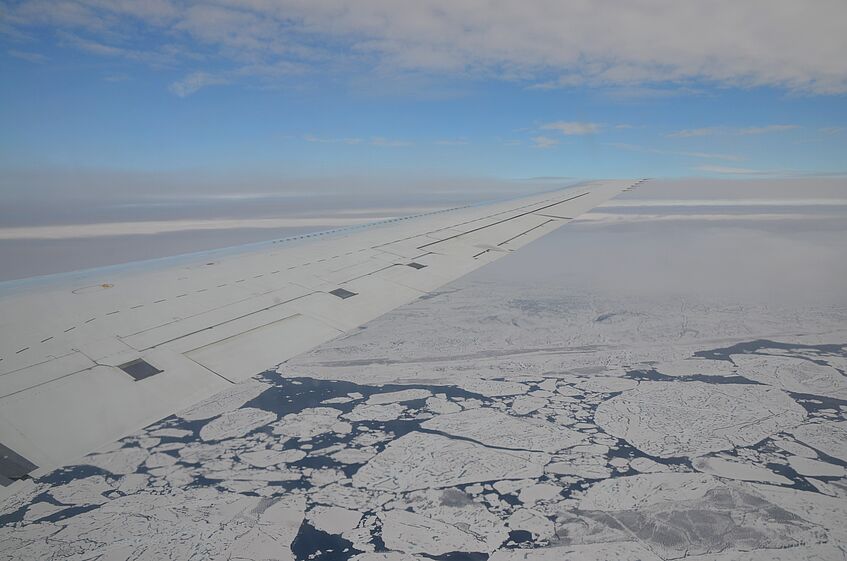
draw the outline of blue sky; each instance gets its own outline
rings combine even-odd
[[[141,3],[84,0],[64,2],[5,2],[0,5],[0,174],[55,171],[57,181],[69,170],[218,174],[244,186],[256,174],[279,177],[387,176],[524,178],[537,177],[760,177],[841,174],[847,171],[847,64],[837,22],[847,20],[843,3],[822,2],[819,10],[797,11],[792,2],[716,2],[708,12],[664,2],[575,4],[540,1],[522,3],[523,9],[497,2],[441,3],[221,1],[213,5],[159,0]]]

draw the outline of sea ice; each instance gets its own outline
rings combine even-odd
[[[543,467],[549,460],[549,455],[537,452],[505,451],[489,448],[470,442],[432,434],[412,432],[388,444],[386,448],[355,473],[353,479],[354,486],[389,491],[402,492],[433,487],[448,487],[462,484],[511,478],[539,478],[543,472]]]
[[[800,424],[806,417],[805,410],[782,391],[765,386],[745,384],[709,384],[701,382],[642,382],[638,387],[601,403],[595,414],[595,422],[609,434],[626,440],[647,454],[662,457],[692,456],[754,444],[766,437]]]
[[[421,426],[425,429],[437,431],[474,440],[488,446],[521,450],[532,450],[552,453],[575,445],[584,440],[585,436],[576,431],[557,427],[551,423],[507,414],[488,408],[480,408],[447,415],[440,415],[424,422]]]
[[[752,481],[785,485],[792,485],[792,481],[767,469],[755,465],[713,457],[703,457],[692,460],[693,467],[699,471],[720,477],[739,480]]]
[[[375,394],[371,395],[366,402],[367,405],[378,405],[392,403],[398,403],[428,398],[433,395],[429,390],[421,389],[408,389],[399,391]]]
[[[271,412],[254,408],[242,408],[227,412],[205,424],[201,429],[199,435],[202,441],[216,441],[243,436],[261,426],[268,424],[277,419],[277,415]]]
[[[436,556],[454,552],[489,552],[489,546],[471,534],[456,527],[425,516],[404,510],[390,510],[379,515],[383,522],[382,531],[382,538],[387,548],[402,551],[408,553],[423,553]]]
[[[342,411],[329,407],[317,407],[304,410],[299,413],[294,413],[286,415],[275,424],[273,430],[274,434],[302,440],[307,440],[326,433],[348,434],[352,429],[351,425],[338,419]]]
[[[805,359],[795,357],[783,356],[741,354],[732,356],[733,360],[738,366],[738,374],[746,378],[791,392],[820,395],[831,398],[847,399],[847,379],[835,369],[829,366],[820,365]]]

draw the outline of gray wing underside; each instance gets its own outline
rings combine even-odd
[[[641,182],[628,180],[596,182],[506,202],[453,209],[351,229],[170,260],[96,270],[7,286],[0,294],[0,483],[7,483],[39,467],[46,469],[60,466],[136,430],[270,368],[434,290],[545,235],[583,213]]]

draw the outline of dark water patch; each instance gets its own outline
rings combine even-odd
[[[285,491],[300,490],[307,490],[312,488],[314,486],[304,477],[297,479],[272,481],[264,482],[266,486],[278,488]]]
[[[638,370],[628,371],[625,377],[639,381],[689,382],[696,381],[712,384],[737,384],[760,385],[760,383],[741,376],[735,375],[728,376],[722,375],[717,375],[699,374],[683,376],[672,376],[661,373],[654,369],[647,369],[645,370]]]
[[[299,479],[288,480],[284,479],[276,480],[255,480],[256,487],[275,487],[286,491],[311,489],[313,485],[301,476]],[[227,481],[237,481],[233,479],[221,478],[212,478],[199,474],[194,476],[193,481],[185,486],[186,489],[204,487],[211,487],[223,492],[232,493],[233,491],[220,484]],[[239,494],[250,494],[249,490]]]
[[[51,495],[50,496],[49,491],[45,491],[36,496],[33,500],[33,503],[41,502],[45,502],[57,506],[66,506],[67,503],[63,503],[56,499]],[[68,507],[73,505],[67,505]]]
[[[628,371],[624,377],[639,381],[676,381],[677,377],[666,375],[659,372],[654,369],[648,369],[644,370],[634,370]]]
[[[330,407],[349,413],[353,408],[374,395],[413,389],[424,389],[434,393],[442,393],[454,398],[477,399],[484,400],[484,396],[453,386],[430,385],[420,384],[408,385],[404,384],[362,385],[351,382],[335,380],[325,380],[303,377],[286,377],[272,370],[262,374],[259,378],[273,385],[242,407],[256,407],[282,416],[316,407]],[[351,392],[363,395],[362,399],[346,403],[323,404],[326,400],[341,397],[347,397]],[[425,407],[425,399],[407,401],[405,405],[415,408]]]
[[[301,525],[298,533],[291,545],[291,550],[297,560],[324,561],[345,561],[362,552],[354,548],[352,542],[340,536],[329,534],[312,526],[305,520]]]
[[[783,463],[771,462],[765,462],[765,467],[772,472],[785,478],[791,481],[791,485],[780,484],[781,487],[790,488],[818,493],[819,491],[801,475],[788,465]],[[728,456],[735,459],[739,463],[753,465],[757,463],[748,461],[739,455],[739,450],[752,450],[764,456],[776,454],[781,455],[786,454],[783,450],[776,446],[771,438],[766,438],[752,446],[736,448],[731,450],[721,452],[721,456]]]
[[[99,508],[102,505],[86,505],[80,506],[71,507],[41,518],[39,519],[39,523],[50,522],[55,523]]]
[[[306,409],[317,407],[331,407],[348,413],[356,404],[356,400],[348,403],[328,404],[320,403],[331,398],[346,397],[348,393],[366,393],[360,391],[364,386],[349,382],[308,378],[286,378],[272,370],[261,375],[259,379],[269,382],[273,385],[248,402],[242,407],[252,407],[272,412],[282,416],[294,413],[298,413]],[[369,388],[375,389],[374,385]]]
[[[0,527],[24,521],[23,520],[26,512],[30,506],[39,503],[46,503],[57,506],[65,506],[65,503],[60,502],[47,492],[42,492],[34,497],[30,503],[23,505],[14,511],[1,515],[0,516]],[[66,505],[70,507],[71,505]]]
[[[725,376],[717,375],[708,375],[698,374],[689,376],[681,377],[682,381],[698,381],[713,384],[735,384],[758,385],[763,385],[758,382],[738,375]]]
[[[847,467],[847,461],[829,455],[816,448],[812,445],[798,439],[792,435],[788,435],[796,442],[815,451],[818,456],[817,459],[827,463]],[[767,439],[761,443],[759,443],[758,450],[772,452],[784,455],[791,455],[790,453],[777,446],[771,439]],[[787,433],[781,433],[784,435]]]
[[[37,501],[33,501],[33,503],[23,505],[14,511],[0,515],[0,528],[3,527],[22,522],[27,511],[30,505],[35,503]]]
[[[65,508],[61,510],[37,519],[37,523],[52,522],[58,522],[99,508],[102,505],[96,504],[86,504],[88,505],[78,506],[69,505]],[[49,500],[38,500],[38,497],[28,504],[22,506],[15,511],[0,516],[0,527],[7,526],[23,522],[26,513],[29,507],[38,503],[45,502],[58,506],[63,506],[63,504],[43,494],[38,496]]]
[[[498,493],[499,499],[505,502],[511,506],[522,506],[523,503],[519,500],[518,496],[512,493]]]
[[[769,462],[765,464],[766,468],[776,474],[789,479],[792,483],[792,485],[781,485],[781,486],[809,492],[820,493],[816,487],[807,481],[807,480],[788,465],[774,462]]]
[[[119,441],[124,443],[123,448],[135,446],[140,446],[137,441],[138,438],[147,437],[152,432],[162,429],[176,429],[189,431],[190,433],[180,437],[168,436],[160,436],[151,438],[160,438],[162,443],[169,442],[181,442],[194,441],[199,439],[199,430],[214,417],[191,421],[184,419],[173,414],[148,425],[141,431],[135,435],[127,436]]]
[[[806,445],[815,450],[819,457],[818,459],[825,462],[847,468],[847,461],[841,459],[827,454],[811,446]],[[821,478],[825,476],[815,476]]]
[[[841,407],[847,407],[847,400],[845,400],[812,394],[807,394],[792,392],[786,392],[810,414],[815,413],[821,410],[832,409],[839,413]]]
[[[187,420],[175,415],[172,415],[150,425],[137,434],[121,439],[124,443],[123,448],[136,447],[141,447],[136,439],[146,437],[151,432],[165,428],[185,430],[191,433],[180,437],[151,437],[161,439],[162,443],[169,442],[193,442],[199,440],[199,433],[203,426],[212,420],[217,414],[205,419],[193,420]]]
[[[451,552],[440,555],[419,554],[421,557],[438,561],[485,561],[489,559],[489,555],[486,553],[472,552],[463,552],[457,551],[455,552]]]
[[[309,456],[308,454],[306,457],[293,464],[299,467],[317,469],[336,468],[339,463],[330,457],[325,455]]]
[[[456,488],[469,495],[468,487],[481,486],[484,488],[489,485],[492,489],[485,489],[482,494],[491,493],[496,494],[498,498],[511,506],[519,506],[523,504],[514,493],[500,493],[494,485],[502,480],[490,480],[490,481],[470,483],[457,485]]]
[[[760,354],[765,355],[772,354],[764,351],[776,349],[798,353],[795,357],[806,359],[819,364],[827,364],[822,361],[809,359],[808,354],[814,354],[820,356],[847,356],[847,345],[840,344],[807,345],[796,343],[785,343],[763,339],[758,339],[753,341],[743,342],[727,347],[694,352],[693,356],[702,358],[732,362],[731,354]]]
[[[524,530],[513,530],[509,532],[509,537],[507,541],[503,546],[507,547],[513,546],[519,544],[533,543],[533,537],[531,532]]]
[[[677,468],[683,468],[689,471],[694,471],[689,458],[684,456],[664,458],[647,454],[622,439],[618,439],[618,443],[614,447],[610,447],[608,455],[611,458],[618,458],[630,461],[637,458],[644,458],[665,466]],[[623,474],[615,475],[613,473],[612,478]]]
[[[379,553],[388,551],[382,537],[382,520],[374,510],[368,510],[363,513],[362,521],[369,526],[371,538],[370,544],[374,547],[374,552]]]
[[[563,487],[559,493],[559,495],[565,499],[569,499],[576,493],[584,490],[596,481],[600,481],[600,479],[590,479],[580,478],[579,480],[569,485]],[[568,477],[579,477],[577,476],[565,476]],[[558,481],[555,483],[561,485]]]
[[[58,486],[66,484],[76,480],[82,479],[93,476],[102,476],[110,479],[116,476],[108,471],[92,465],[74,465],[58,469],[42,477],[37,479],[37,483],[46,483],[52,486]]]
[[[417,410],[422,409],[426,407],[426,398],[421,399],[411,400],[402,402],[402,404],[408,408],[413,410]],[[442,391],[438,393],[443,393]]]
[[[373,445],[378,451],[382,451],[388,443],[401,437],[409,433],[420,429],[420,424],[424,421],[397,419],[388,421],[361,421],[354,424],[356,426],[363,425],[373,430],[385,432],[388,438],[387,440]]]

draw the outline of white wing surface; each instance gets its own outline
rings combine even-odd
[[[470,272],[546,234],[641,181],[603,181],[509,201],[436,212],[359,227],[162,260],[0,284],[0,483],[8,483],[38,468],[45,470],[64,464],[249,377],[258,374]]]

